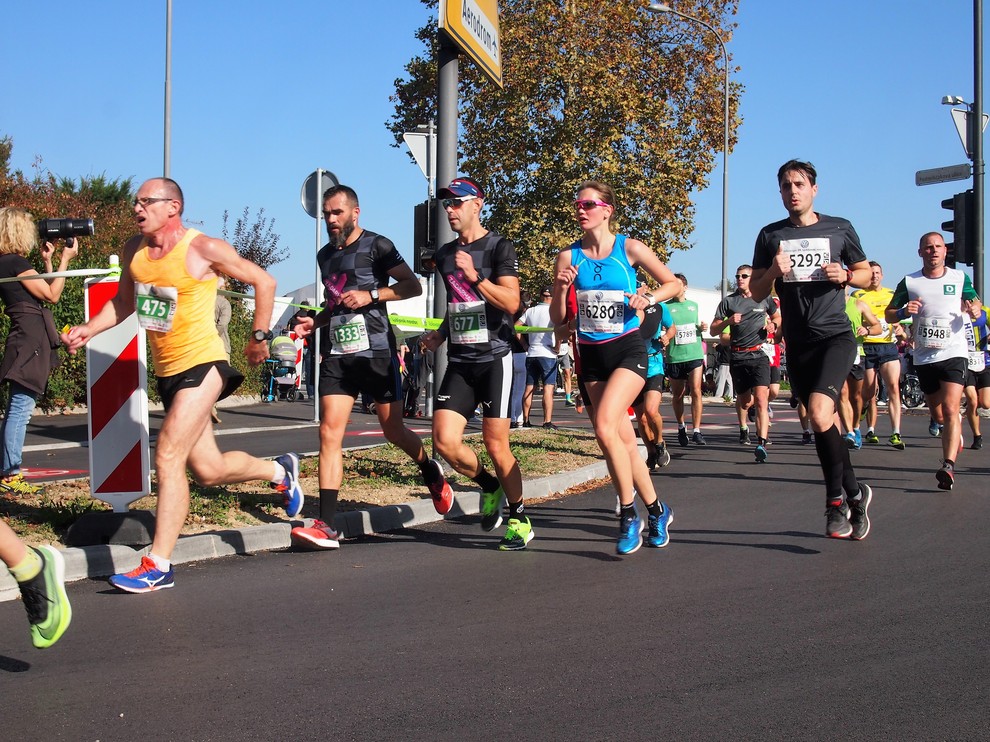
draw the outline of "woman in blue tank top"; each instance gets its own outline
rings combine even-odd
[[[648,512],[649,535],[646,540],[648,546],[663,547],[668,543],[667,526],[672,520],[672,510],[658,499],[648,470],[639,454],[635,436],[627,411],[645,383],[648,363],[645,345],[638,331],[637,310],[676,296],[680,283],[650,248],[640,241],[611,231],[616,201],[613,188],[597,181],[587,181],[579,187],[574,205],[577,221],[583,232],[581,239],[557,255],[551,313],[555,326],[567,323],[566,296],[573,285],[577,299],[576,328],[583,380],[587,388],[595,432],[621,503],[621,520],[617,551],[621,554],[633,553],[643,544],[642,523],[635,507],[633,489],[639,492]],[[636,269],[640,267],[660,284],[652,300],[636,293]]]

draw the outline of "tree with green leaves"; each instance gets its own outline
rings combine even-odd
[[[113,180],[102,176],[80,179],[78,183],[70,179],[57,177],[42,167],[40,158],[35,158],[35,174],[30,178],[19,170],[11,171],[9,165],[13,142],[8,135],[0,138],[0,205],[26,209],[35,219],[52,218],[93,218],[96,230],[94,235],[79,239],[80,250],[72,269],[109,268],[109,255],[118,254],[124,243],[135,231],[131,200],[133,196],[130,179]],[[86,403],[86,379],[85,356],[63,354],[63,362],[51,375],[46,393],[39,401],[39,407],[46,411]],[[83,322],[84,283],[81,278],[68,280],[59,302],[51,307],[57,327]],[[0,347],[6,339],[8,321],[3,316],[0,320]],[[45,269],[36,251],[29,258],[40,272]]]
[[[279,247],[280,235],[274,232],[274,218],[265,218],[265,208],[259,209],[253,222],[250,221],[249,207],[245,207],[242,215],[234,223],[232,235],[228,233],[229,214],[225,209],[222,219],[222,238],[231,244],[242,257],[267,270],[272,266],[289,258],[288,249]],[[229,290],[243,293],[247,287],[234,279],[229,279]]]
[[[555,253],[577,239],[572,203],[576,186],[588,178],[603,181],[615,187],[619,200],[617,213],[620,229],[646,242],[666,261],[674,250],[688,249],[695,214],[689,195],[705,187],[723,143],[723,72],[718,41],[702,27],[671,15],[648,14],[644,0],[619,0],[604,5],[596,0],[499,0],[503,85],[501,91],[470,61],[459,64],[459,173],[478,179],[487,192],[487,224],[515,240],[524,287],[533,290],[550,282]],[[437,61],[436,0],[421,0],[433,17],[416,33],[427,49],[406,66],[407,77],[395,80],[395,113],[387,124],[400,146],[402,133],[437,116]],[[724,44],[730,41],[739,0],[680,0],[676,9],[719,28]],[[735,135],[740,85],[730,85],[730,147]]]

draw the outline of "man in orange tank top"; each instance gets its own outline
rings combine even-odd
[[[125,592],[144,593],[174,586],[171,556],[189,509],[188,467],[199,484],[209,486],[255,480],[271,481],[273,487],[284,494],[287,514],[294,518],[302,509],[303,495],[298,483],[299,465],[297,454],[288,453],[268,462],[238,451],[221,452],[216,445],[209,416],[216,402],[232,393],[244,379],[229,362],[213,321],[218,273],[227,275],[255,288],[254,332],[244,352],[250,365],[258,365],[268,356],[269,322],[274,302],[275,280],[259,266],[241,257],[230,244],[182,225],[183,195],[177,183],[169,178],[154,178],[142,184],[134,201],[134,217],[140,233],[124,244],[118,294],[85,324],[73,327],[61,336],[70,353],[74,353],[91,338],[135,313],[147,333],[156,370],[158,387],[166,412],[156,445],[155,462],[158,484],[158,503],[155,534],[151,552],[134,571],[110,577],[111,584]]]

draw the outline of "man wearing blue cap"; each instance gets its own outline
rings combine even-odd
[[[436,267],[446,287],[448,298],[447,313],[440,328],[424,335],[423,345],[433,351],[444,341],[448,342],[449,363],[437,396],[433,421],[433,437],[439,452],[456,471],[472,479],[482,490],[482,530],[492,531],[502,523],[502,496],[508,500],[509,520],[505,534],[499,544],[499,550],[521,550],[534,536],[529,518],[524,514],[521,472],[509,446],[510,402],[513,367],[510,341],[514,331],[512,319],[520,304],[517,256],[512,241],[485,228],[479,221],[485,195],[478,183],[468,178],[457,178],[438,192],[452,230],[459,236],[435,252]],[[480,403],[484,444],[492,460],[495,476],[486,470],[474,452],[462,441],[466,424]]]

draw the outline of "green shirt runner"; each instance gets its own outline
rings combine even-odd
[[[686,299],[682,301],[673,299],[665,303],[672,316],[676,331],[674,341],[668,346],[668,359],[671,364],[688,362],[702,359],[704,354],[702,346],[701,334],[699,330],[699,312],[697,303]]]

